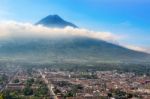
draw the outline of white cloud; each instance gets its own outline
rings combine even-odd
[[[70,27],[62,28],[50,28],[44,27],[40,25],[36,26],[30,23],[23,23],[12,21],[8,21],[6,22],[0,22],[0,40],[16,38],[46,38],[44,37],[49,38],[49,37],[52,38],[66,36],[70,37],[71,36],[80,36],[93,38],[98,39],[104,40],[109,42],[121,45],[130,49],[137,50],[137,51],[150,52],[150,49],[148,49],[131,45],[121,44],[120,44],[119,40],[124,39],[124,36],[120,35],[116,35],[110,32],[97,32],[86,29],[74,28]]]
[[[150,53],[150,48],[146,48],[133,45],[122,45],[125,46],[127,48],[137,51],[145,52]]]
[[[0,25],[0,32],[1,30],[0,36],[1,38],[5,38],[22,37],[54,37],[58,36],[56,37],[67,36],[83,36],[99,39],[105,40],[111,42],[113,42],[117,40],[122,38],[122,36],[115,35],[109,32],[98,32],[92,31],[85,29],[74,28],[70,27],[62,28],[49,28],[41,26],[40,25],[36,26],[32,24],[28,23],[21,23],[13,21],[9,21],[7,22],[1,22]]]

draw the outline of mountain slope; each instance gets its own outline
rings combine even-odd
[[[8,39],[0,42],[0,60],[6,60],[21,61],[34,62],[59,63],[57,62],[64,63],[68,62],[71,63],[88,63],[86,64],[93,63],[137,63],[150,62],[150,55],[146,53],[131,50],[102,40],[99,40],[88,37],[74,36],[66,36],[66,37],[59,35],[59,37],[55,38],[56,37],[46,38],[37,38],[35,37],[34,39],[30,38],[14,38],[10,40]],[[50,27],[59,27],[64,28],[62,27],[68,26],[77,27],[77,26],[71,23],[65,21],[58,16],[56,15],[52,15],[54,16],[49,16],[43,19],[39,22],[36,24],[39,24]]]
[[[48,27],[56,27],[63,28],[69,26],[76,28],[78,27],[72,23],[68,22],[64,20],[60,17],[57,15],[50,15],[44,18],[35,24],[38,25],[40,25],[38,24]]]
[[[17,40],[13,42],[8,42],[0,46],[0,57],[10,58],[23,59],[29,61],[41,61],[54,62],[58,61],[65,62],[80,62],[84,63],[97,62],[128,62],[126,63],[135,62],[148,62],[150,58],[150,55],[146,54],[147,53],[138,52],[121,47],[107,42],[101,40],[97,40],[90,38],[76,37],[72,37],[74,38],[68,38],[52,39],[48,39],[34,40],[36,41],[30,40],[28,41],[23,43]]]

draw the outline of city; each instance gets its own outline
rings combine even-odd
[[[0,72],[0,79],[1,83],[0,84],[1,92],[0,96],[5,98],[6,99],[149,99],[150,95],[150,76],[144,75],[136,75],[135,73],[129,72],[120,73],[116,70],[110,71],[80,71],[79,69],[74,71],[67,70],[62,70],[59,68],[46,68],[48,67],[42,68],[36,67],[28,68],[24,68],[20,66],[16,66],[18,67],[9,71],[8,72],[8,67],[3,67]],[[9,69],[14,68],[14,66],[9,66]]]
[[[0,0],[0,99],[150,99],[150,0]]]

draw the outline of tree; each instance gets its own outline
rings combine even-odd
[[[11,92],[11,98],[14,99],[19,99],[19,95],[18,92],[14,91],[15,92]]]
[[[133,96],[130,92],[128,95],[127,93],[127,98],[132,98]]]
[[[19,83],[19,79],[15,79],[14,81],[13,79],[13,83]]]
[[[67,93],[66,93],[64,97],[73,97],[74,95],[72,91],[71,91]]]
[[[39,90],[42,95],[46,95],[48,92],[48,88],[45,86],[41,86]]]
[[[4,91],[3,96],[4,99],[11,99],[11,96],[9,91]]]
[[[112,97],[112,93],[108,93],[107,95],[108,97]]]
[[[0,99],[4,99],[2,92],[0,95]]]
[[[28,79],[26,83],[27,86],[32,86],[33,82],[34,84],[34,79],[32,78],[30,79]]]
[[[54,92],[56,94],[61,93],[61,91],[60,90],[56,88]]]
[[[23,91],[24,95],[32,95],[33,94],[33,90],[28,86],[24,88]]]
[[[39,87],[36,91],[34,95],[37,96],[44,96],[48,94],[48,87],[47,89],[46,85],[43,85]]]

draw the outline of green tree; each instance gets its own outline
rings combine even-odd
[[[108,97],[112,97],[113,96],[112,93],[108,93],[107,95]]]
[[[15,79],[14,81],[13,79],[13,83],[19,83],[19,79]]]
[[[63,96],[66,97],[73,97],[74,95],[75,94],[71,91],[67,93]]]
[[[127,98],[132,98],[134,96],[130,93],[128,93],[127,96]]]
[[[4,99],[2,92],[0,95],[0,99]]]
[[[27,86],[32,86],[33,82],[34,84],[34,79],[32,78],[30,79],[28,79],[26,83]]]
[[[28,86],[24,88],[23,91],[24,95],[28,95],[26,96],[31,95],[33,94],[33,90]]]

